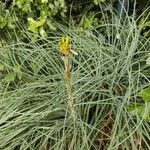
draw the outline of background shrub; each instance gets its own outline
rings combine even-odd
[[[93,26],[95,27],[103,23],[102,19],[103,17],[103,13],[110,15],[109,10],[113,10],[113,8],[117,8],[118,2],[117,4],[117,0],[79,0],[37,0],[27,0],[29,1],[23,0],[4,0],[0,2],[0,34],[6,39],[8,39],[9,35],[10,34],[14,34],[15,33],[9,31],[14,31],[14,30],[18,32],[18,27],[20,32],[21,28],[24,27],[26,28],[33,33],[35,33],[33,37],[35,40],[37,37],[37,35],[44,37],[52,30],[56,30],[57,29],[57,25],[56,24],[61,21],[66,21],[68,25],[68,23],[72,23],[80,26],[83,28],[90,28],[88,27]],[[142,12],[149,3],[148,0],[146,0],[141,4],[140,1],[137,1],[137,17]],[[133,5],[133,1],[131,1],[130,7],[131,13],[134,8],[132,7]],[[144,28],[144,32],[148,32],[146,23],[146,31]],[[19,32],[18,36],[22,36],[21,32],[20,34]],[[140,20],[139,24],[142,22]],[[142,8],[140,7],[142,4]],[[5,34],[8,32],[9,34]],[[148,33],[145,34],[148,35]],[[15,35],[14,38],[15,40]]]

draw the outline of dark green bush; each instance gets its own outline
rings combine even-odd
[[[22,23],[26,26],[27,26],[29,31],[36,33],[38,33],[42,36],[46,36],[46,30],[50,29],[55,30],[56,28],[55,22],[59,19],[62,18],[66,20],[68,20],[64,18],[68,18],[67,15],[69,16],[69,12],[71,7],[75,4],[76,6],[76,2],[64,0],[37,0],[39,1],[33,0],[27,0],[29,1],[23,0],[13,0],[10,4],[0,2],[0,8],[1,12],[0,19],[0,29],[3,29],[3,31],[6,29],[14,29],[17,27],[16,24],[18,21]],[[89,5],[91,8],[91,6],[98,5],[99,2],[105,2],[105,0],[94,0],[90,1],[86,1],[86,7],[81,4],[85,2],[84,1],[80,1],[76,7],[76,8],[72,8],[74,12],[77,8],[78,10],[77,10],[79,14],[82,12],[83,8],[89,9]],[[79,6],[81,8],[78,9]]]
[[[1,8],[0,27],[2,29],[14,29],[18,26],[14,25],[14,24],[18,22],[18,21],[22,23],[29,28],[27,29],[35,33],[40,33],[41,36],[44,36],[46,34],[45,30],[47,26],[51,28],[51,29],[55,29],[54,18],[56,15],[60,15],[63,17],[65,17],[65,13],[67,12],[67,8],[66,4],[64,0],[57,0],[50,2],[47,0],[37,0],[39,1],[31,0],[27,0],[29,1],[23,0],[13,0],[13,1],[6,9],[6,3],[1,4]]]
[[[9,31],[9,33],[11,33],[10,31],[18,29],[23,27],[27,28],[29,32],[35,33],[33,37],[33,38],[37,38],[38,35],[45,37],[48,33],[49,31],[58,29],[57,28],[56,23],[61,21],[69,23],[72,22],[75,24],[79,25],[84,28],[89,28],[91,25],[95,27],[100,24],[102,23],[102,11],[107,14],[107,12],[109,17],[108,9],[113,11],[113,7],[115,8],[114,2],[116,3],[117,0],[37,0],[27,0],[29,1],[23,0],[5,0],[5,3],[4,1],[0,2],[0,31],[1,37],[8,37],[8,36],[5,31]],[[145,6],[147,6],[148,2],[149,1],[145,0]],[[138,4],[138,8],[140,8],[139,6]],[[133,4],[129,5],[132,6]],[[137,3],[140,4],[140,2]],[[142,9],[144,9],[143,6]]]

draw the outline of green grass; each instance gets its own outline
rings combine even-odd
[[[105,149],[112,150],[129,150],[150,149],[150,132],[149,123],[136,116],[132,116],[127,110],[130,103],[137,101],[138,92],[145,87],[149,86],[149,68],[146,64],[146,60],[150,47],[150,41],[139,34],[142,29],[138,29],[135,22],[128,16],[123,26],[115,21],[108,21],[106,16],[104,24],[99,26],[99,31],[91,27],[91,30],[83,30],[80,28],[71,28],[61,26],[57,35],[52,34],[52,36],[45,39],[41,39],[37,42],[31,40],[31,34],[26,32],[26,36],[30,43],[23,43],[19,38],[17,43],[9,44],[4,44],[0,49],[0,64],[4,65],[4,70],[0,72],[1,81],[0,82],[0,149],[5,150],[66,150],[101,150]],[[73,85],[73,94],[75,101],[75,107],[77,115],[75,125],[72,121],[68,107],[68,99],[66,91],[66,87],[64,77],[64,68],[62,59],[58,49],[58,42],[63,35],[70,35],[73,49],[78,53],[78,56],[70,55],[71,73]],[[12,81],[4,76],[11,73],[15,74],[15,79]],[[18,72],[13,69],[18,64],[22,66]],[[116,34],[121,35],[118,39]],[[101,29],[106,32],[101,33]]]

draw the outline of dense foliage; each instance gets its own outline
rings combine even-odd
[[[79,25],[83,28],[89,28],[91,25],[95,27],[103,23],[102,18],[102,12],[107,14],[109,17],[109,9],[114,10],[119,7],[117,0],[110,1],[108,0],[86,0],[88,1],[83,0],[79,1],[65,0],[52,0],[54,1],[46,0],[27,0],[29,1],[23,0],[7,0],[0,2],[0,32],[6,40],[7,37],[8,39],[8,34],[5,34],[8,30],[10,35],[10,31],[14,30],[18,31],[22,30],[22,25],[26,28],[33,33],[35,33],[33,37],[35,39],[37,38],[37,34],[43,37],[47,36],[47,35],[51,30],[55,30],[57,29],[57,25],[56,24],[61,21],[67,21],[65,22],[70,23],[72,22],[74,24]],[[148,18],[144,17],[139,22],[139,24],[145,23],[145,27],[143,31],[147,33],[144,34],[147,36],[149,35],[147,28],[147,26],[149,26]],[[140,3],[141,2],[137,1],[137,7],[136,12],[138,17],[142,11],[141,10],[139,14],[139,5]],[[148,2],[149,1],[145,0],[145,5],[142,4],[142,10],[148,6]],[[129,14],[130,13],[132,13],[133,7],[133,1],[131,1]],[[21,36],[21,33],[17,34]]]
[[[142,1],[142,8],[140,0],[135,1],[131,0],[128,8],[121,14],[116,11],[116,7],[120,11],[120,6],[117,0],[27,0],[6,0],[0,2],[0,106],[0,149],[5,150],[83,150],[137,150],[141,149],[146,150],[150,149],[150,75],[149,71],[150,67],[150,39],[149,35],[150,31],[150,14],[148,8],[148,0]]]

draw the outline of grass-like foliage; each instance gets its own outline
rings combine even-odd
[[[137,117],[133,116],[128,112],[127,108],[129,104],[138,100],[137,96],[139,91],[149,85],[149,77],[148,68],[146,65],[146,60],[150,47],[149,39],[146,39],[140,35],[141,29],[137,28],[136,24],[132,19],[128,17],[124,24],[120,24],[116,21],[108,21],[106,16],[103,25],[99,26],[99,30],[91,29],[86,31],[81,29],[64,27],[60,26],[60,31],[57,35],[49,37],[46,39],[39,39],[39,41],[32,41],[29,33],[26,33],[29,43],[25,43],[18,39],[18,43],[8,44],[2,43],[0,50],[0,116],[0,149],[5,150],[87,150],[100,150],[107,149],[111,150],[124,149],[129,150],[150,149],[150,132],[149,123]],[[75,122],[72,119],[68,105],[68,99],[64,74],[64,66],[58,46],[59,39],[65,35],[71,36],[72,49],[78,53],[78,56],[70,55],[72,89],[74,100],[74,107],[76,115]],[[106,32],[101,33],[101,29]]]

